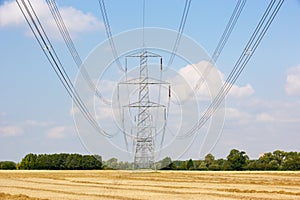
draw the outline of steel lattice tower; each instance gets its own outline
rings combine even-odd
[[[127,68],[127,58],[134,58],[139,59],[139,77],[119,83],[119,84],[123,84],[132,85],[136,86],[138,90],[138,96],[136,100],[129,104],[122,107],[127,107],[130,109],[137,109],[136,119],[136,123],[130,132],[134,132],[133,137],[134,153],[134,169],[155,169],[155,156],[154,158],[155,150],[154,139],[156,131],[156,127],[153,123],[153,108],[163,108],[164,110],[163,114],[166,115],[166,106],[160,104],[156,102],[151,101],[150,92],[150,85],[161,85],[165,84],[169,85],[169,93],[170,91],[170,84],[166,82],[156,79],[149,77],[148,62],[149,58],[160,58],[160,70],[162,70],[162,58],[160,55],[150,52],[143,48],[140,52],[126,56],[126,70]],[[166,116],[163,118],[166,119]]]
[[[138,101],[139,106],[138,109],[137,133],[136,141],[136,145],[134,155],[134,163],[136,168],[152,168],[154,163],[154,148],[152,128],[152,119],[151,114],[149,110],[150,109],[149,87],[148,71],[147,58],[147,52],[143,49],[140,54],[140,77]]]

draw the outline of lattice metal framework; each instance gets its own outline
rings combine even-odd
[[[162,85],[164,84],[169,86],[169,92],[170,90],[170,84],[166,82],[156,79],[149,77],[148,64],[148,58],[158,58],[160,61],[160,70],[162,70],[162,58],[160,55],[150,52],[143,48],[140,52],[126,56],[126,67],[127,65],[127,59],[132,58],[139,59],[139,77],[134,79],[124,81],[118,84],[122,84],[135,85],[138,89],[138,96],[136,100],[129,104],[122,107],[127,107],[130,109],[137,109],[136,123],[134,127],[132,127],[131,133],[134,133],[133,137],[134,139],[133,143],[134,147],[134,169],[155,169],[155,148],[154,139],[156,132],[156,128],[153,122],[153,113],[150,111],[154,108],[163,108],[164,112],[162,114],[166,115],[166,106],[161,104],[157,102],[152,102],[149,91],[151,85]],[[166,121],[166,116],[164,118]]]

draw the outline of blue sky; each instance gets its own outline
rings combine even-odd
[[[286,0],[280,11],[260,45],[238,80],[233,90],[226,99],[226,116],[223,130],[220,138],[212,153],[218,157],[226,157],[230,149],[236,148],[246,151],[250,157],[256,158],[263,152],[279,149],[290,151],[300,151],[300,37],[300,28],[299,24],[300,14],[300,0]],[[14,1],[0,1],[0,89],[1,93],[0,108],[0,160],[11,160],[18,161],[28,153],[76,152],[85,154],[89,153],[81,143],[75,129],[73,118],[70,113],[72,102],[55,75],[41,50],[32,36]],[[236,3],[234,0],[222,1],[205,1],[193,1],[191,7],[183,33],[194,40],[211,54],[216,46]],[[59,0],[57,2],[65,18],[75,44],[82,58],[86,58],[92,49],[106,38],[99,7],[97,1]],[[217,63],[217,68],[227,77],[261,16],[269,1],[254,0],[247,2],[240,18],[235,28]],[[142,26],[142,0],[124,1],[111,0],[105,1],[113,35]],[[179,25],[184,4],[184,0],[146,1],[145,27],[158,27],[177,30]],[[72,78],[75,79],[77,72],[61,38],[57,34],[56,29],[49,23],[46,27]],[[37,13],[46,22],[52,18],[43,10],[48,8],[39,0],[31,2],[36,6]],[[106,158],[106,152],[98,152]],[[79,17],[81,22],[76,21],[74,16]]]

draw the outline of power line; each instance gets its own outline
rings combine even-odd
[[[80,73],[92,91],[95,92],[95,95],[102,100],[105,104],[110,105],[111,105],[111,101],[105,99],[101,93],[97,88],[88,73],[84,65],[82,65],[83,63],[81,58],[75,46],[62,17],[55,1],[56,0],[46,0],[48,6],[59,30],[71,55],[78,69],[80,69],[81,67]]]
[[[215,112],[228,93],[235,82],[247,64],[260,43],[265,34],[269,28],[275,17],[283,4],[284,0],[279,0],[275,7],[274,6],[276,0],[272,0],[269,4],[264,13],[261,19],[258,24],[249,40],[240,56],[233,69],[220,90],[218,94],[214,99],[208,108],[194,127],[187,132],[183,137],[187,137],[191,136],[203,126]]]
[[[212,56],[208,62],[208,63],[204,68],[203,72],[200,77],[193,89],[193,91],[195,91],[199,90],[205,81],[205,80],[210,73],[212,69],[213,68],[209,65],[216,63],[224,48],[235,26],[245,5],[247,0],[239,0],[236,4],[236,5],[227,24],[217,45],[214,51]],[[189,94],[188,95],[187,99],[188,99],[194,95],[194,92]]]
[[[192,0],[186,0],[183,12],[181,19],[180,25],[178,30],[177,35],[170,58],[168,64],[168,66],[172,65],[173,62],[177,51],[179,46],[179,45],[183,32],[186,22],[186,21],[189,11],[191,3]]]
[[[105,27],[106,32],[108,40],[109,40],[110,45],[112,52],[113,55],[117,65],[122,72],[126,72],[126,69],[123,69],[122,64],[120,62],[119,58],[114,41],[112,35],[110,26],[108,18],[107,11],[106,9],[104,0],[98,0],[102,16]]]
[[[111,137],[113,135],[107,133],[100,128],[98,124],[85,105],[80,97],[55,51],[35,11],[29,0],[16,0],[17,3],[24,17],[51,66],[55,72],[63,86],[83,115],[91,125],[93,127],[102,134],[107,137]],[[279,0],[276,5],[277,0],[272,0],[268,6],[240,56],[219,92],[198,122],[183,136],[186,137],[191,136],[203,126],[215,112],[226,96],[247,64],[260,43],[281,7],[284,1],[285,0]],[[66,44],[78,68],[82,65],[82,61],[69,34],[57,7],[57,6],[53,0],[46,0],[59,29]],[[230,19],[220,40],[214,53],[211,61],[215,62],[223,49],[235,25],[246,2],[246,0],[239,0]],[[124,70],[120,63],[115,45],[113,40],[106,10],[104,0],[99,0],[99,3],[108,38],[112,51],[114,57],[120,69],[126,73],[127,69]],[[184,10],[176,40],[173,49],[169,63],[171,65],[176,54],[185,25],[191,2],[191,0],[186,0]],[[82,73],[83,76],[91,87],[95,88],[88,74],[84,69]],[[144,34],[145,18],[145,0],[144,0],[143,9],[143,34]],[[144,44],[144,35],[143,36],[143,46]]]
[[[30,28],[36,39],[39,45],[42,49],[48,61],[66,90],[83,115],[91,125],[93,127],[102,134],[107,137],[111,137],[112,136],[101,129],[96,121],[90,113],[87,108],[78,94],[71,81],[62,64],[53,47],[33,7],[29,0],[27,0],[26,4],[25,0],[21,0],[23,7],[21,5],[18,0],[16,0],[17,4]]]
[[[239,0],[236,5],[234,10],[230,18],[229,22],[228,22],[224,31],[214,52],[211,60],[214,62],[217,60],[224,47],[228,40],[237,22],[244,7],[246,2],[246,0]]]

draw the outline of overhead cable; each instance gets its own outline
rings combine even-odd
[[[204,70],[196,84],[194,88],[194,91],[196,91],[199,89],[200,89],[208,75],[209,75],[211,70],[212,70],[212,66],[210,66],[210,64],[214,64],[216,63],[224,48],[231,34],[234,29],[242,11],[245,5],[246,1],[247,0],[239,0],[236,4],[235,8],[234,9],[223,33],[214,51],[212,56],[207,65],[206,65]]]
[[[173,62],[177,51],[179,46],[180,42],[183,32],[186,22],[190,7],[191,3],[192,0],[186,0],[185,3],[184,9],[182,15],[180,25],[178,30],[176,39],[172,50],[170,58],[168,64],[168,66],[172,65]]]
[[[95,92],[95,95],[102,100],[105,104],[110,105],[111,105],[111,101],[105,99],[101,93],[95,85],[85,67],[83,64],[82,60],[75,46],[67,28],[61,15],[55,0],[46,0],[48,6],[59,30],[71,55],[78,69],[81,69],[80,73],[84,79],[87,83],[91,91]]]
[[[264,13],[262,17],[246,45],[234,67],[219,92],[210,105],[206,110],[202,116],[198,121],[187,133],[182,136],[185,137],[189,137],[195,134],[212,116],[215,113],[219,106],[223,101],[226,96],[239,76],[242,72],[252,56],[266,33],[277,14],[283,4],[284,0],[279,0],[277,4],[275,4],[276,0],[272,0],[269,4]]]
[[[45,31],[32,5],[29,0],[25,1],[26,0],[16,0],[17,4],[37,41],[44,53],[51,66],[55,72],[60,81],[75,104],[79,109],[83,115],[95,130],[107,137],[111,137],[111,135],[102,130],[99,126],[95,119],[91,114],[77,92],[65,69],[62,64]]]
[[[120,62],[116,47],[112,36],[110,24],[108,18],[107,11],[106,9],[104,0],[98,0],[102,16],[105,27],[106,32],[112,52],[113,55],[116,63],[117,64],[119,69],[123,72],[125,72],[125,70],[122,66],[121,62]]]

